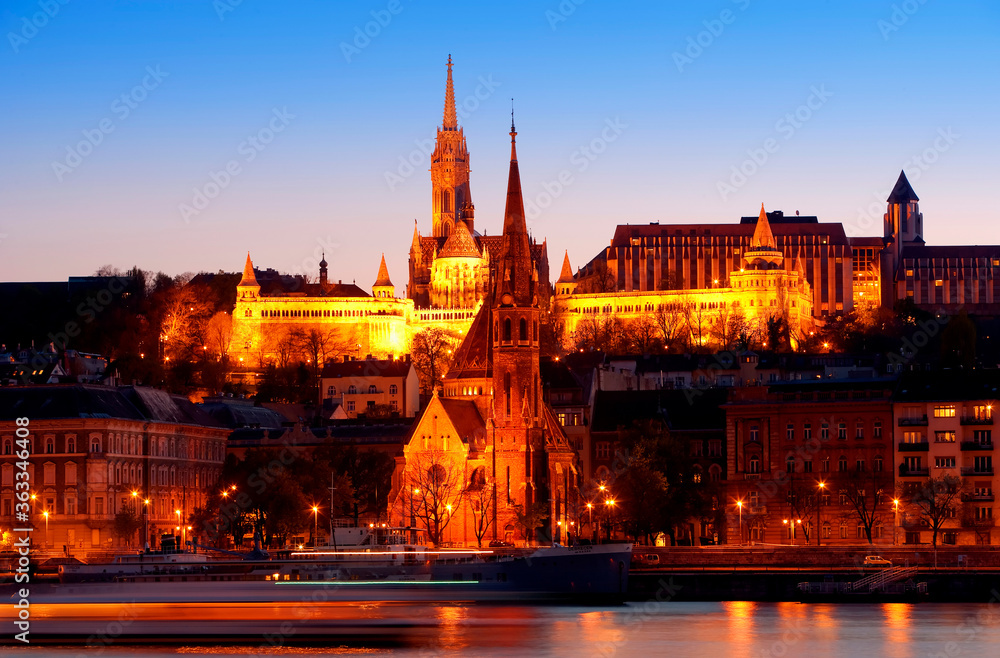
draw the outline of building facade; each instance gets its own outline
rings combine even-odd
[[[207,489],[217,481],[225,457],[227,430],[183,397],[141,387],[108,388],[89,385],[56,385],[52,386],[0,388],[0,526],[9,531],[14,525],[16,455],[15,418],[30,418],[29,480],[31,487],[35,541],[51,551],[77,556],[124,547],[141,547],[147,541],[154,547],[160,533],[175,533],[187,523],[188,518],[207,498]],[[130,538],[114,534],[115,515],[129,508],[143,521],[143,527]]]
[[[409,419],[417,415],[419,407],[419,379],[410,359],[388,360],[365,359],[326,363],[321,375],[321,388],[324,405],[339,406],[344,410],[346,418],[356,418],[360,415],[396,416]]]

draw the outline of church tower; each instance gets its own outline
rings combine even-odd
[[[469,184],[469,155],[463,130],[458,126],[452,74],[452,60],[449,54],[443,123],[437,132],[435,148],[431,157],[432,203],[432,237],[449,237],[456,221],[464,220],[470,232],[474,232],[474,209]]]
[[[260,286],[255,277],[254,268],[249,252],[248,253],[241,281],[237,285],[237,301],[255,301],[259,298],[260,292]]]
[[[394,287],[388,273],[384,255],[383,252],[376,281],[373,285],[372,290],[373,297],[380,298],[391,298],[395,297]]]
[[[887,200],[887,211],[884,217],[883,248],[881,258],[881,280],[882,306],[892,308],[896,299],[895,281],[903,250],[906,246],[923,245],[924,241],[922,237],[923,227],[922,215],[919,211],[918,198],[902,170]]]
[[[527,429],[538,425],[540,401],[539,380],[539,325],[541,314],[538,302],[538,275],[531,256],[529,238],[527,233],[516,149],[516,133],[512,120],[511,133],[511,158],[501,251],[495,270],[496,276],[492,301],[493,337],[493,387],[494,393],[493,416],[497,432],[521,445],[527,438]]]

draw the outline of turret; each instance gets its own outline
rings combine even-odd
[[[565,253],[560,276],[556,283],[556,293],[557,297],[572,295],[575,292],[576,282],[574,278],[567,250]]]
[[[328,264],[325,258],[325,251],[322,256],[322,259],[319,264],[319,281],[321,286],[326,287],[328,284]]]
[[[255,276],[253,264],[249,252],[248,253],[242,277],[237,287],[237,301],[254,301],[259,298],[260,288]]]
[[[781,250],[777,248],[776,241],[772,232],[763,203],[760,212],[752,239],[749,247],[744,254],[744,267],[748,269],[776,269],[782,266],[784,256]]]
[[[376,282],[373,284],[372,291],[374,297],[383,298],[391,298],[395,297],[394,290],[394,286],[391,281],[388,272],[383,252]]]

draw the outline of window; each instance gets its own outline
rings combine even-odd
[[[807,442],[811,440],[811,423],[805,423],[803,427],[803,439]]]
[[[393,384],[392,383],[389,387],[389,394],[392,395],[396,395],[398,390],[397,385]]]
[[[864,439],[864,423],[861,421],[857,421],[855,429],[855,438],[859,440]]]
[[[721,440],[710,440],[708,443],[708,457],[722,457],[722,444]]]
[[[368,388],[368,392],[369,394],[373,394],[377,393],[377,389],[376,385],[372,384],[370,384]]]
[[[847,440],[847,424],[844,422],[840,422],[838,425],[837,435],[839,440]]]
[[[992,511],[992,507],[977,507],[976,510],[976,520],[989,520],[993,518]]]
[[[512,321],[508,318],[503,321],[503,336],[502,340],[505,342],[510,342],[512,339]]]
[[[873,471],[878,472],[882,472],[884,467],[883,456],[878,455],[873,458]]]
[[[954,443],[956,440],[956,433],[953,431],[935,431],[935,443]]]
[[[903,443],[910,444],[918,444],[925,443],[924,437],[921,432],[911,431],[907,431],[903,433]]]
[[[749,439],[751,442],[755,442],[759,441],[759,425],[751,425],[749,431]]]
[[[857,472],[861,472],[865,471],[865,460],[863,459],[857,459],[856,462],[856,470]]]
[[[786,441],[794,441],[794,424],[788,423],[786,427]]]
[[[973,408],[973,418],[976,420],[992,420],[992,405],[975,405]]]
[[[610,443],[606,441],[600,441],[596,443],[596,459],[609,459],[610,455]]]
[[[104,515],[104,498],[99,496],[94,499],[94,513],[97,515]]]
[[[875,420],[873,426],[873,437],[879,440],[882,436],[882,424],[880,420]]]
[[[527,321],[522,317],[519,321],[519,341],[528,341],[527,328]]]
[[[759,507],[759,493],[757,490],[749,491],[749,504],[751,508]]]
[[[786,462],[786,473],[795,473],[795,461],[793,457],[789,457]]]
[[[3,454],[7,455],[11,455],[13,450],[13,442],[11,438],[7,438],[3,440]]]
[[[838,461],[838,472],[846,472],[848,469],[848,464],[846,456],[841,456]]]
[[[922,471],[922,458],[918,456],[908,456],[904,458],[903,469],[904,473],[915,472]]]
[[[935,457],[935,468],[942,469],[946,468],[951,469],[955,468],[956,461],[955,457]]]
[[[935,406],[933,414],[934,418],[952,418],[956,416],[956,405],[941,405],[939,406]]]
[[[348,387],[348,394],[352,394],[352,395],[357,393],[357,389],[355,385],[352,385]]]
[[[97,453],[101,451],[100,439],[96,438],[91,438],[91,453]]]
[[[76,508],[76,499],[72,497],[67,497],[65,500],[65,513],[68,515],[74,515],[77,513]]]
[[[992,445],[991,430],[974,430],[974,441],[981,445]]]
[[[346,403],[348,413],[349,412],[354,412],[355,410],[355,401],[353,400],[348,400]]]
[[[749,461],[747,472],[752,474],[756,474],[760,473],[760,458],[757,456],[752,456]]]
[[[45,454],[54,454],[55,450],[55,437],[45,437]]]
[[[976,456],[974,459],[974,472],[979,473],[992,473],[993,468],[992,463],[992,456]]]
[[[829,423],[821,423],[821,440],[825,441],[829,440]]]
[[[848,504],[848,498],[846,493],[841,492],[839,495],[839,502],[840,506],[847,506]]]
[[[336,395],[336,386],[328,386],[327,393],[328,397],[332,397]]]
[[[830,457],[824,457],[821,461],[821,472],[827,473],[830,472]]]
[[[812,460],[805,460],[803,463],[803,473],[813,473],[813,464]]]
[[[846,524],[842,522],[840,526],[840,538],[843,539],[847,539],[848,537],[848,528]]]

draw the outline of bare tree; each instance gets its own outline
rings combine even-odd
[[[807,480],[800,478],[796,479],[794,474],[789,474],[789,481],[786,490],[786,501],[789,505],[793,521],[803,521],[800,526],[806,543],[810,542],[810,523],[816,513],[819,503],[816,493],[815,481],[811,479]],[[819,530],[817,526],[816,531],[818,537]]]
[[[839,483],[840,493],[844,495],[850,509],[846,516],[857,520],[863,528],[869,544],[873,544],[873,527],[881,524],[883,511],[888,505],[885,499],[887,493],[891,493],[891,478],[886,471],[862,470],[856,470],[847,474]]]
[[[625,333],[629,344],[630,342],[631,351],[638,353],[648,353],[656,350],[659,346],[657,325],[650,316],[644,315],[639,318],[628,322],[625,326]]]
[[[233,335],[232,328],[232,318],[228,313],[222,312],[216,312],[209,321],[206,331],[207,345],[212,351],[218,354],[221,360],[226,361],[230,349]]]
[[[665,304],[659,304],[653,314],[652,319],[659,331],[661,340],[664,345],[667,349],[674,343],[685,324],[685,317],[683,312],[679,308],[677,304],[669,303]]]
[[[607,261],[602,258],[593,262],[593,268],[586,272],[579,280],[577,287],[578,293],[602,293],[615,292],[617,289],[617,284],[614,273],[608,268]]]
[[[741,308],[733,305],[722,304],[713,314],[711,328],[712,336],[718,347],[723,350],[732,350],[738,342],[740,337],[746,330],[747,320]]]
[[[443,451],[415,452],[406,465],[404,479],[412,497],[413,514],[417,520],[427,531],[429,541],[436,546],[441,544],[443,534],[461,503],[466,492],[464,484],[464,469],[459,467],[450,457],[450,453]]]
[[[685,321],[689,335],[694,343],[696,348],[700,349],[705,345],[707,332],[709,323],[709,319],[707,311],[704,307],[704,303],[693,300],[687,297],[683,302],[685,311]]]
[[[924,524],[932,530],[932,545],[936,547],[939,534],[946,521],[956,517],[964,486],[961,478],[953,475],[944,475],[934,478],[930,478],[911,487],[905,488],[903,492],[903,501]]]
[[[413,365],[420,375],[421,388],[425,395],[430,395],[441,383],[451,364],[458,341],[457,336],[451,332],[439,327],[433,327],[424,330],[414,335],[411,350]]]
[[[492,479],[486,476],[484,467],[477,467],[471,477],[465,495],[471,507],[473,519],[473,531],[476,537],[478,546],[482,548],[482,542],[494,522],[493,505],[493,484]]]

